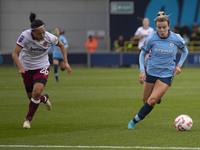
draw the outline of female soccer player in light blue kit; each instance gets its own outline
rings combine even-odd
[[[53,59],[54,71],[54,75],[57,83],[59,81],[58,78],[58,67],[59,63],[62,71],[66,70],[65,69],[64,67],[63,56],[61,50],[58,46],[52,46],[49,48],[49,52],[52,48],[53,50]],[[63,43],[66,49],[68,48],[68,46],[67,39],[61,34],[64,34],[64,32],[61,32],[59,28],[55,28],[54,31],[55,36],[57,36],[59,40]]]
[[[136,116],[130,121],[128,125],[128,129],[135,129],[135,124],[139,122],[147,116],[151,111],[160,98],[163,96],[171,85],[174,75],[181,73],[181,68],[188,54],[188,50],[187,49],[184,41],[182,37],[178,34],[172,33],[174,32],[169,31],[169,27],[170,23],[168,16],[165,15],[164,12],[159,12],[157,18],[155,19],[156,31],[147,38],[146,42],[142,48],[140,55],[140,71],[139,80],[142,85],[144,82],[143,95],[143,100],[145,103]],[[182,51],[181,58],[176,66],[176,56],[178,47]],[[145,55],[151,50],[147,63],[147,69],[145,73],[144,65]]]

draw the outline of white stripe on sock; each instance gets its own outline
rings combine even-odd
[[[40,102],[40,100],[36,100],[32,98],[31,97],[31,101],[36,104],[39,104]]]
[[[141,120],[138,115],[138,113],[135,117],[135,120],[138,122],[142,121]]]

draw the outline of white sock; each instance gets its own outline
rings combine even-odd
[[[36,104],[39,104],[40,103],[40,99],[38,100],[34,100],[36,99],[31,98],[31,101]]]

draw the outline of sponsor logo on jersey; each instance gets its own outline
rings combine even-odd
[[[164,54],[174,53],[172,52],[174,51],[170,49],[168,50],[155,48],[154,51]]]
[[[18,41],[20,44],[22,42],[25,37],[22,35],[21,35]]]
[[[38,48],[34,48],[30,47],[30,51],[37,52],[42,52],[46,51],[46,49]]]

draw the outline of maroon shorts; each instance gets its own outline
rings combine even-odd
[[[46,79],[47,82],[49,71],[50,73],[50,68],[43,68],[41,69],[33,70],[29,70],[24,73],[22,73],[22,76],[24,84],[26,87],[30,87],[33,86],[35,80],[36,81],[38,79],[43,78],[41,79]]]

